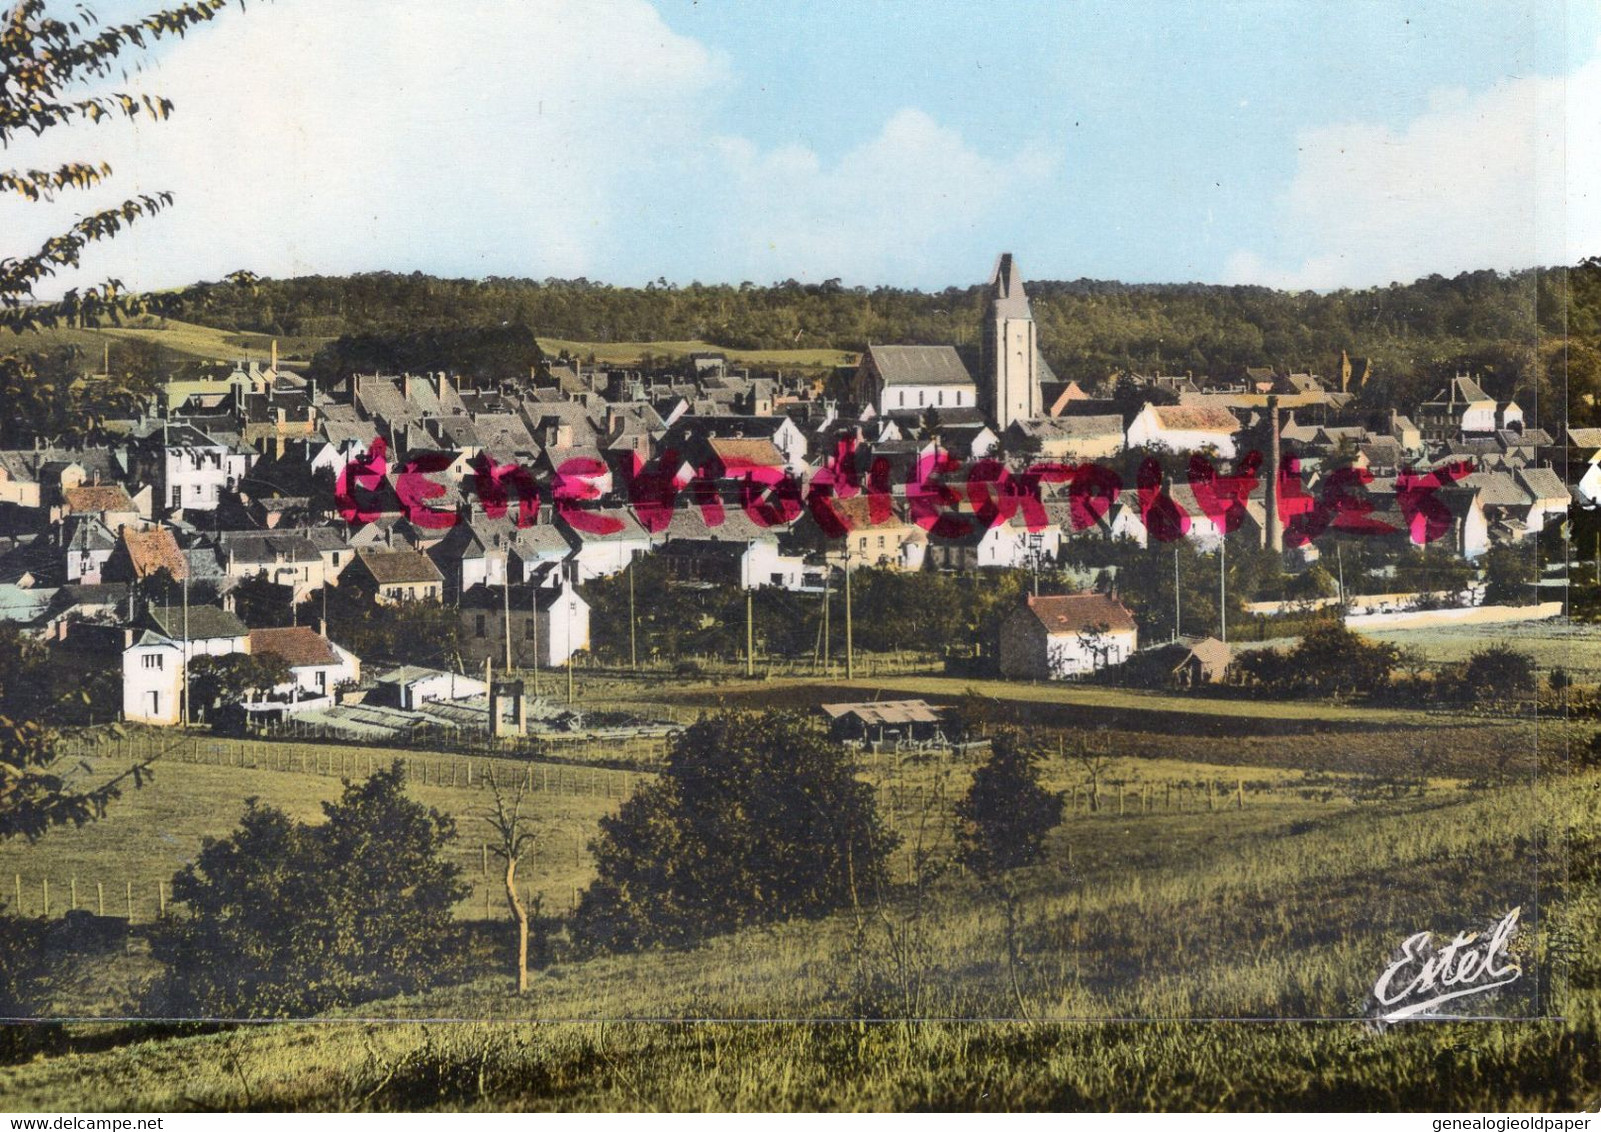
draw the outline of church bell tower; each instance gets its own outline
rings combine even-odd
[[[982,330],[981,365],[987,384],[990,411],[999,430],[1004,430],[1014,421],[1042,416],[1044,412],[1036,328],[1018,268],[1010,252],[1000,254],[985,293],[984,325]]]

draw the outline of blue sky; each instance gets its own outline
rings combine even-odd
[[[464,275],[584,276],[619,283],[843,278],[848,284],[965,285],[983,276],[997,250],[1014,250],[1028,277],[1261,283],[1323,289],[1483,267],[1510,268],[1601,253],[1600,8],[1589,3],[1541,0],[1474,3],[1188,2],[795,3],[788,0],[540,0],[278,0],[255,4],[167,51],[141,80],[175,99],[179,113],[163,126],[54,132],[32,148],[40,157],[105,156],[117,167],[116,190],[174,188],[179,207],[98,253],[91,266],[141,286],[172,285],[245,267],[266,275],[384,269]],[[0,231],[39,236],[86,205],[81,197],[47,209],[0,203]]]

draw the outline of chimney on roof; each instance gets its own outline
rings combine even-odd
[[[271,339],[270,369],[274,371],[278,370],[278,344],[276,338]]]
[[[327,639],[327,623],[325,619],[319,618],[317,622],[317,633],[321,638]]]
[[[402,390],[404,399],[410,404],[412,395],[412,375],[408,372],[402,376]]]

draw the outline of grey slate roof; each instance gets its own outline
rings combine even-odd
[[[973,379],[953,346],[869,346],[868,351],[874,367],[888,385],[973,385]]]

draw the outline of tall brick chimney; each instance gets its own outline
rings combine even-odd
[[[1280,451],[1281,441],[1277,396],[1268,396],[1267,401],[1267,411],[1270,423],[1270,449],[1268,455],[1268,478],[1266,496],[1266,544],[1268,549],[1282,554],[1283,546],[1282,525],[1280,519]]]

